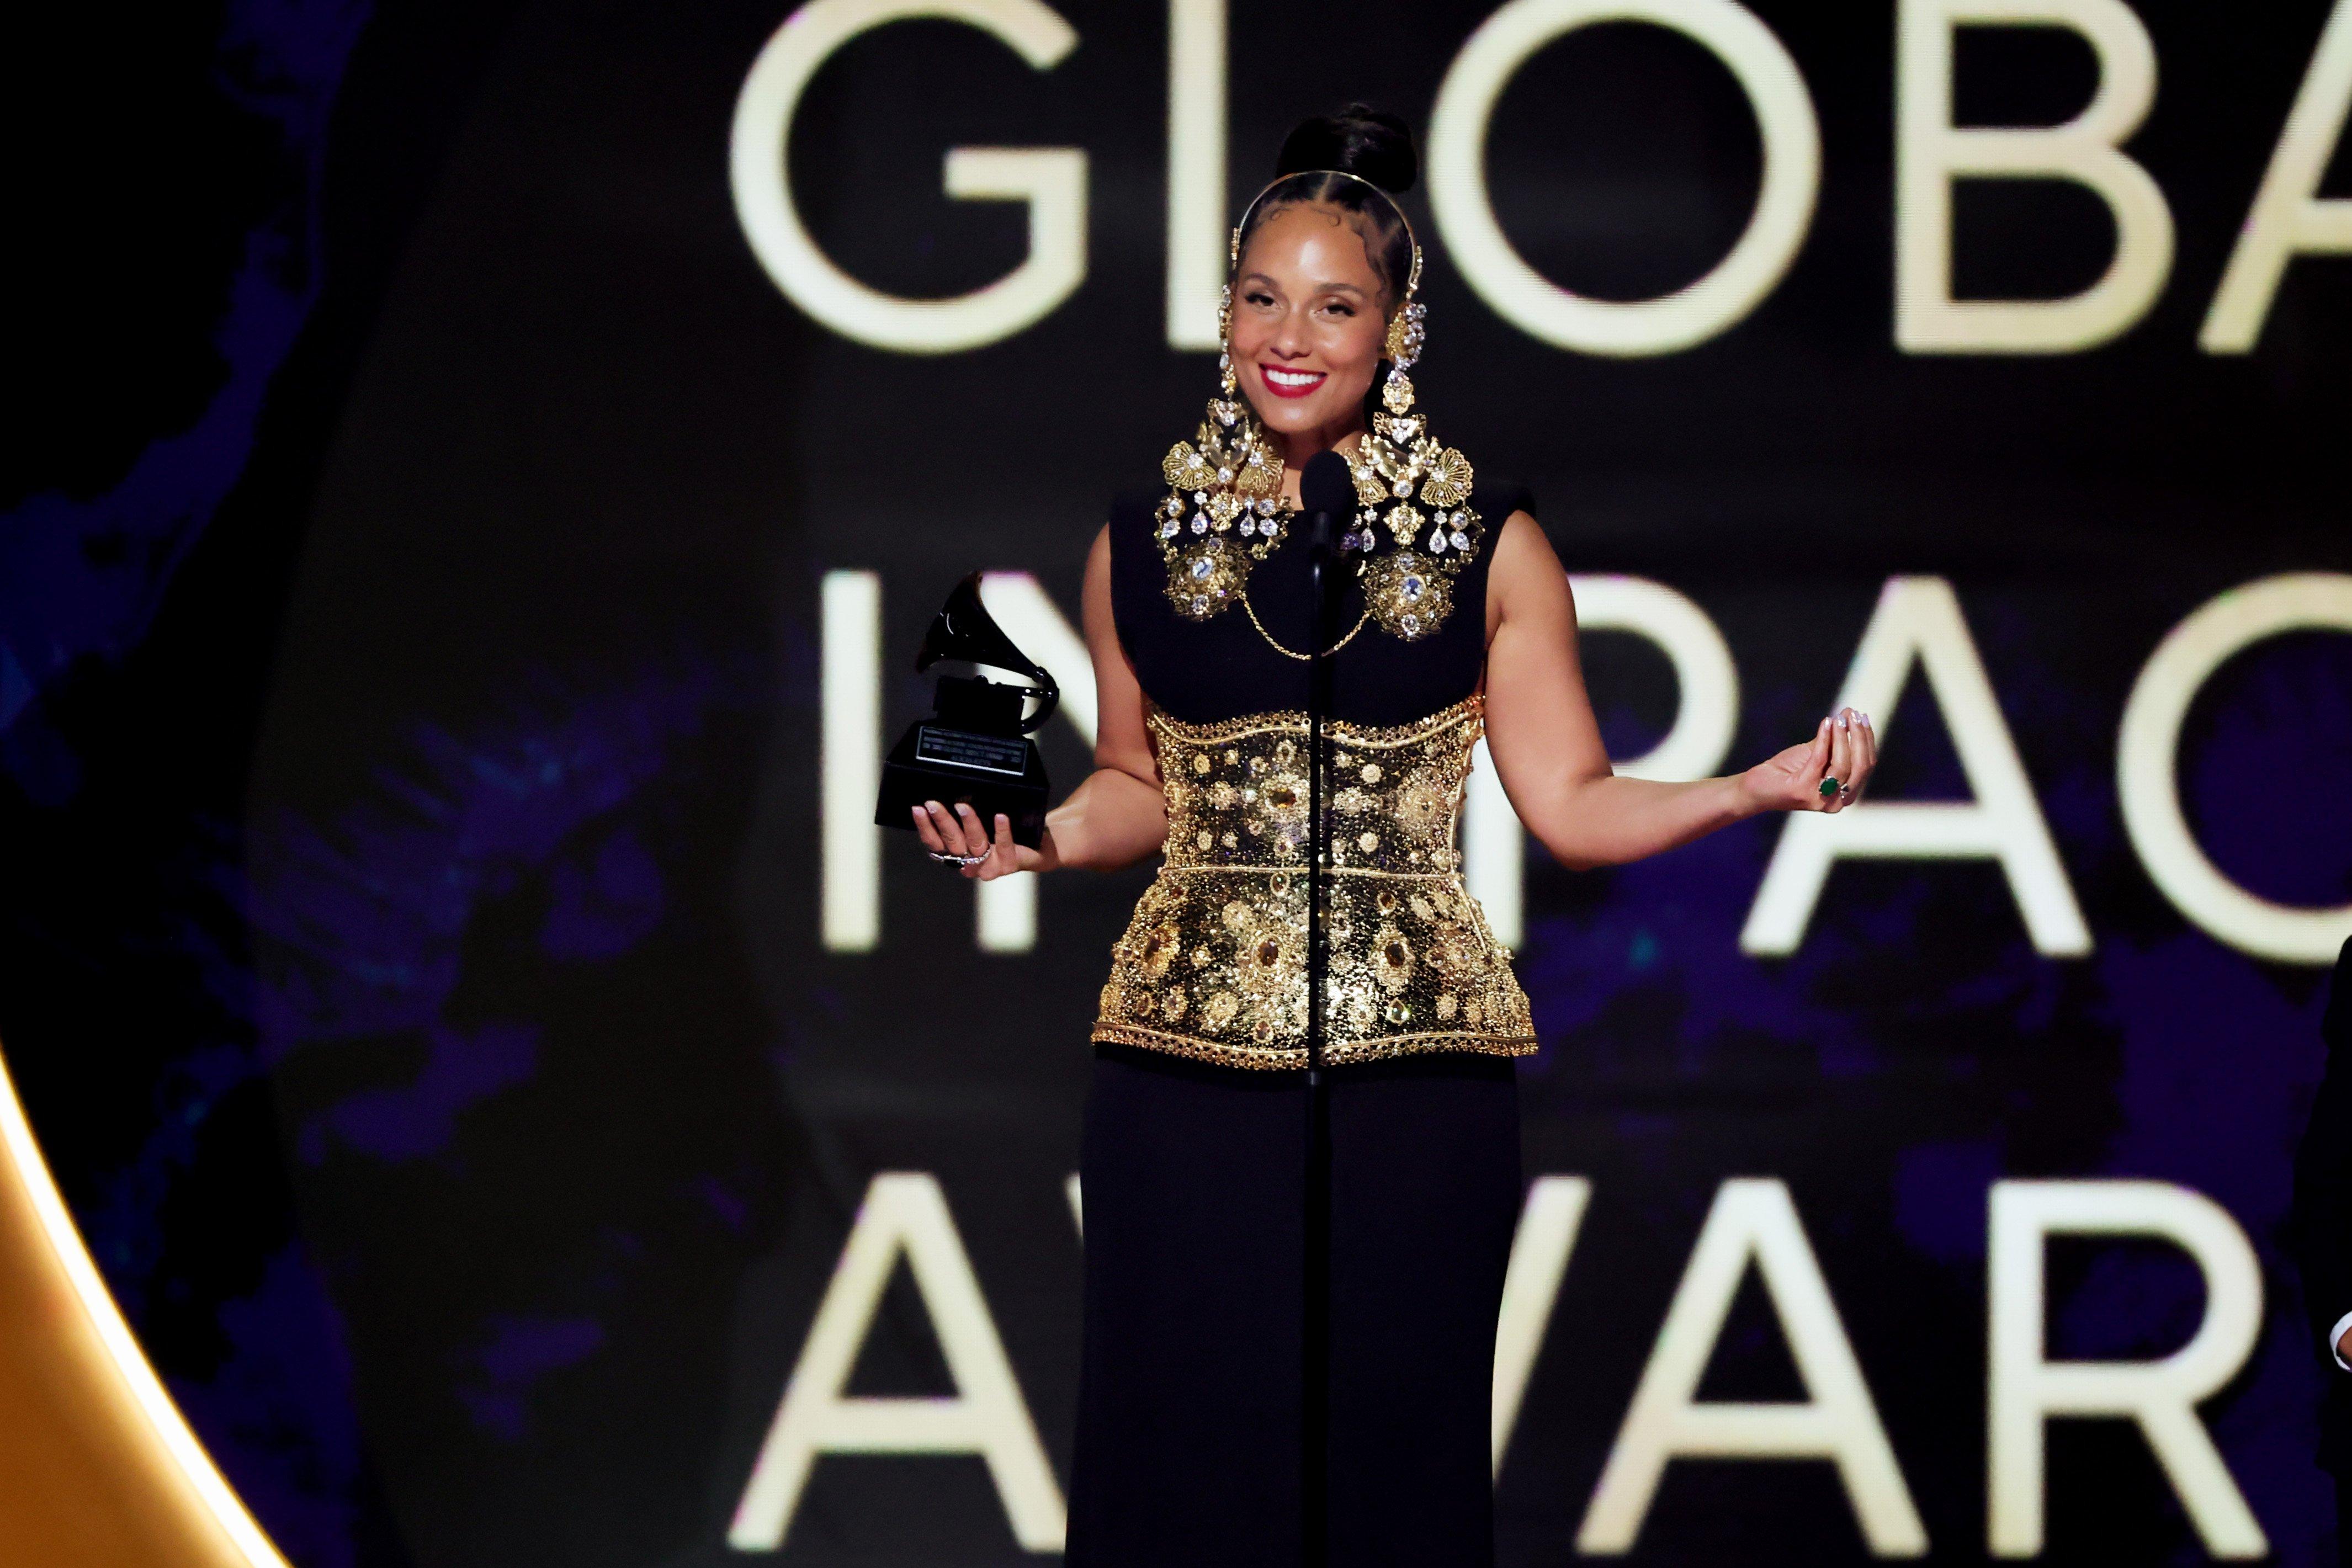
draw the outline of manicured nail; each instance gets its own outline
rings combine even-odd
[[[1850,728],[1853,723],[1850,716],[1842,715],[1839,718],[1839,728],[1843,729]]]

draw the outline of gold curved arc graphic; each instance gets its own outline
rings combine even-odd
[[[149,1364],[85,1247],[31,1133],[4,1059],[0,1057],[0,1562],[73,1568],[289,1568],[286,1563],[219,1471]]]

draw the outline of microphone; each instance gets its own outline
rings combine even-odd
[[[1333,701],[1333,642],[1342,578],[1338,562],[1355,542],[1353,527],[1335,549],[1334,534],[1353,519],[1356,499],[1351,471],[1344,455],[1327,449],[1307,461],[1301,474],[1300,496],[1310,538],[1309,566],[1312,630],[1307,674],[1308,848],[1307,988],[1307,1077],[1304,1221],[1307,1263],[1302,1321],[1303,1375],[1302,1432],[1307,1510],[1314,1515],[1307,1532],[1309,1565],[1324,1568],[1329,1553],[1320,1547],[1320,1508],[1328,1492],[1323,1475],[1328,1431],[1328,1372],[1331,1223],[1329,1115],[1325,1071],[1331,849],[1329,735]]]
[[[1309,646],[1319,650],[1328,642],[1340,574],[1329,569],[1340,552],[1341,542],[1334,538],[1343,518],[1352,518],[1355,498],[1352,474],[1345,456],[1328,448],[1308,460],[1300,476],[1301,509],[1306,513],[1310,548],[1313,637]]]
[[[1307,516],[1310,540],[1317,549],[1328,553],[1334,548],[1333,530],[1354,511],[1355,496],[1352,476],[1346,458],[1337,451],[1325,450],[1309,460],[1301,473],[1301,508]]]

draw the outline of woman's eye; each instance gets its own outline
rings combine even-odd
[[[1253,292],[1244,296],[1245,302],[1254,306],[1265,307],[1274,303],[1270,295],[1261,292]]]

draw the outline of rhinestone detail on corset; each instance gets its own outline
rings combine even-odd
[[[1117,945],[1092,1038],[1232,1065],[1284,1070],[1306,1065],[1308,794],[1306,716],[1294,712],[1267,713],[1214,725],[1189,725],[1155,711],[1148,717],[1164,784],[1169,826],[1163,866]],[[1330,725],[1334,762],[1328,779],[1332,863],[1328,886],[1329,944],[1326,1061],[1337,1064],[1439,1051],[1521,1056],[1537,1049],[1527,1000],[1461,876],[1454,833],[1473,747],[1483,732],[1483,700],[1475,695],[1416,723],[1389,727]]]

